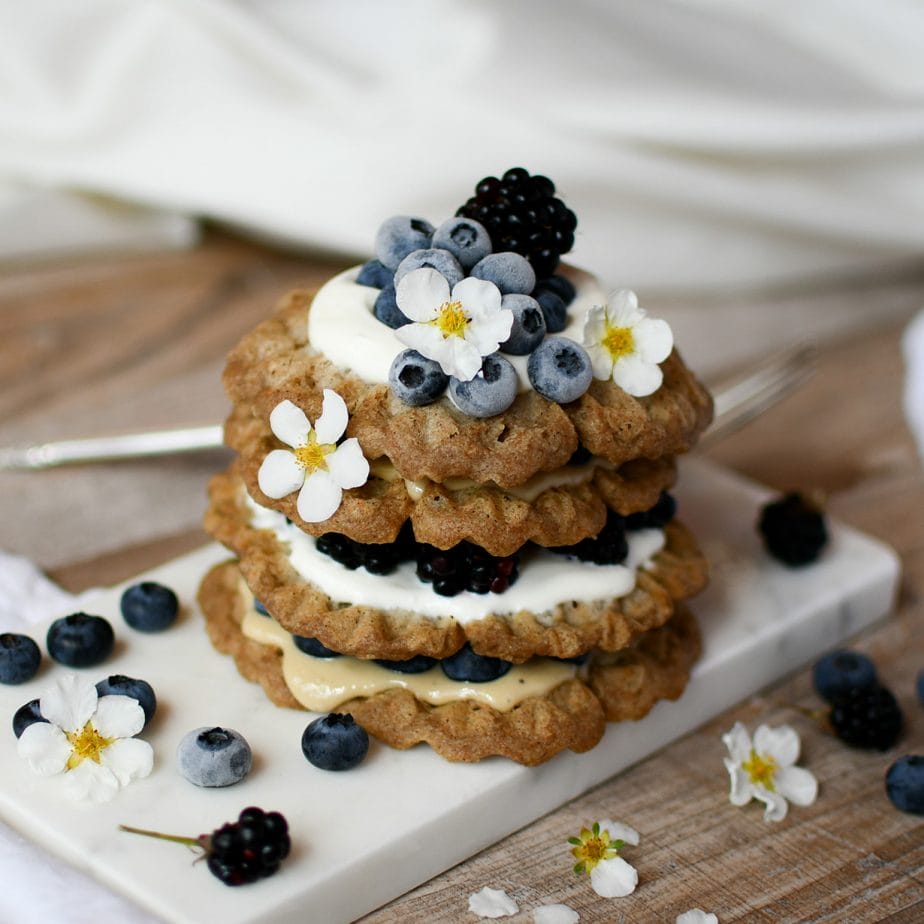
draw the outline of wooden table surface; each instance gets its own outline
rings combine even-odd
[[[890,543],[902,557],[904,576],[896,612],[854,644],[872,656],[906,711],[906,728],[900,744],[885,754],[851,750],[783,703],[819,707],[804,669],[615,778],[363,919],[367,923],[476,920],[467,910],[467,897],[485,885],[508,890],[524,910],[513,921],[530,921],[532,907],[562,901],[579,911],[582,921],[669,921],[693,906],[716,912],[721,921],[924,921],[924,818],[898,813],[886,799],[882,778],[891,761],[904,753],[924,753],[924,709],[913,692],[924,658],[924,473],[901,413],[902,370],[900,336],[907,311],[892,311],[881,325],[823,346],[813,380],[758,421],[709,450],[708,456],[768,485],[817,489],[827,494],[829,513]],[[219,420],[227,407],[218,380],[224,354],[242,333],[263,317],[286,288],[317,285],[340,266],[335,262],[309,261],[213,233],[191,253],[114,257],[0,270],[0,444]],[[221,453],[26,474],[0,474],[0,548],[30,556],[71,591],[118,581],[189,550],[207,539],[197,525],[206,478],[224,462]],[[812,807],[793,809],[782,824],[765,824],[757,802],[742,810],[729,805],[721,735],[738,718],[752,729],[761,722],[794,724],[803,738],[803,763],[820,779],[820,797]],[[642,833],[642,844],[629,855],[640,875],[639,889],[628,899],[604,901],[571,872],[566,840],[584,824],[604,816],[628,822]],[[872,308],[895,292],[894,279],[842,290],[847,301],[859,291]],[[924,281],[914,278],[900,282],[906,305],[924,304]]]

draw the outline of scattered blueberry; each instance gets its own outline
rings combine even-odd
[[[863,688],[856,687],[837,697],[831,705],[830,721],[838,738],[853,747],[885,751],[896,743],[902,730],[903,718],[899,704],[892,693],[885,687],[876,685]]]
[[[56,661],[68,667],[80,668],[94,666],[105,660],[111,654],[114,644],[114,635],[111,625],[104,618],[80,612],[55,620],[49,628],[46,639],[46,645],[49,655]]]
[[[560,274],[556,274],[538,280],[536,284],[536,291],[548,291],[554,293],[561,299],[565,306],[569,306],[576,296],[576,289],[573,283],[566,277]]]
[[[914,755],[906,755],[896,760],[888,769],[885,779],[886,791],[889,799],[899,810],[924,816],[924,756]]]
[[[477,655],[467,643],[461,650],[439,662],[446,676],[454,681],[479,683],[492,681],[502,676],[508,672],[511,666],[511,662],[499,658]]]
[[[449,251],[458,261],[464,270],[470,269],[483,258],[491,253],[492,247],[490,238],[484,226],[472,219],[461,217],[454,217],[442,223],[433,234],[432,247]]]
[[[250,747],[246,741],[237,731],[220,727],[202,727],[190,731],[181,739],[176,752],[177,766],[181,775],[194,785],[210,788],[224,787],[239,782],[249,773],[252,763],[252,755]]]
[[[123,617],[128,625],[134,629],[144,632],[159,632],[165,630],[175,622],[179,608],[177,597],[173,590],[161,584],[151,581],[144,581],[127,588],[122,595],[120,604]]]
[[[374,302],[373,313],[376,319],[390,328],[395,329],[410,323],[410,319],[402,313],[397,304],[395,285],[390,282],[381,289]]]
[[[19,738],[27,727],[37,722],[47,722],[48,720],[43,717],[40,710],[40,703],[39,699],[33,699],[23,705],[14,713],[12,721],[12,727],[16,738]]]
[[[854,688],[865,688],[878,684],[878,679],[874,663],[864,654],[848,650],[837,650],[826,655],[815,663],[812,674],[813,686],[818,695],[830,703]]]
[[[413,406],[421,406],[432,403],[444,393],[449,382],[449,378],[443,371],[438,362],[427,358],[415,350],[407,349],[397,355],[392,363],[389,374],[389,386],[397,398],[406,404]]]
[[[514,318],[510,336],[500,347],[503,352],[514,355],[525,355],[533,351],[546,334],[546,322],[538,302],[530,296],[521,294],[509,294],[502,297],[501,307],[512,311]]]
[[[564,302],[557,293],[549,290],[537,288],[532,294],[543,313],[548,333],[559,333],[564,330],[567,325],[567,308]]]
[[[14,633],[1,633],[0,638],[0,683],[14,685],[26,682],[34,677],[38,670],[41,659],[41,652],[34,640],[25,635]]]
[[[528,377],[535,391],[552,401],[563,404],[575,400],[585,393],[591,384],[593,375],[590,357],[582,346],[567,338],[556,336],[545,338],[530,355],[527,364]]]
[[[156,710],[156,696],[150,684],[143,680],[120,675],[112,675],[96,683],[96,689],[99,696],[112,695],[124,695],[136,700],[143,710],[146,724],[150,721]]]
[[[494,283],[503,294],[519,293],[528,294],[532,292],[535,286],[536,278],[532,265],[523,255],[510,251],[489,254],[471,268],[470,275],[480,279]]]
[[[516,397],[518,388],[518,378],[515,370],[510,362],[499,354],[495,353],[484,358],[481,371],[471,380],[461,381],[455,378],[450,378],[448,391],[451,402],[463,413],[473,417],[482,418],[497,415],[508,409],[513,403]]]
[[[780,561],[790,566],[800,566],[814,562],[819,556],[828,538],[824,517],[821,511],[799,493],[791,492],[780,499],[765,505],[761,510],[758,526],[768,552]]]
[[[432,225],[424,219],[406,216],[395,216],[384,221],[376,233],[374,249],[377,259],[387,268],[394,271],[402,260],[411,252],[429,247],[434,229]]]
[[[414,251],[404,258],[396,269],[394,277],[394,283],[396,288],[404,276],[415,270],[425,268],[433,269],[444,277],[451,289],[466,276],[458,261],[449,251],[435,248],[429,248]]]
[[[255,598],[253,604],[256,612],[262,616],[269,617],[270,613],[262,602],[256,599]]]
[[[327,647],[315,637],[306,637],[292,634],[292,638],[293,642],[298,649],[304,653],[319,658],[331,658],[340,657],[341,653]]]
[[[377,260],[370,260],[362,266],[356,280],[357,284],[380,289],[393,282],[393,271],[389,269]]]
[[[375,663],[385,668],[403,673],[413,674],[422,673],[432,668],[437,662],[436,658],[423,655],[417,655],[409,659],[399,660],[376,659]]]
[[[313,721],[307,726],[302,736],[301,746],[304,754],[308,761],[320,769],[335,771],[349,770],[357,766],[366,756],[369,745],[368,732],[355,722],[351,714],[332,713]]]

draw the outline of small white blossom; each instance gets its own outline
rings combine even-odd
[[[698,908],[696,908],[680,914],[675,918],[675,924],[718,924],[718,917],[713,913],[708,913]]]
[[[736,722],[733,728],[722,737],[730,756],[723,760],[730,776],[730,801],[737,806],[742,806],[755,798],[765,803],[764,819],[768,821],[780,821],[787,815],[789,801],[801,806],[809,805],[816,800],[818,787],[817,780],[808,770],[795,766],[799,754],[800,740],[795,730],[786,725],[775,728],[762,724],[756,730],[753,741],[742,723]]]
[[[533,913],[533,920],[534,924],[576,924],[580,919],[580,915],[576,911],[565,904],[561,903],[538,906]]]
[[[313,428],[305,413],[288,399],[278,404],[270,414],[270,426],[274,434],[292,449],[271,451],[264,460],[258,472],[258,483],[261,491],[271,498],[279,499],[299,490],[297,505],[298,515],[306,522],[321,522],[332,516],[342,503],[342,490],[362,486],[369,476],[369,465],[356,438],[347,439],[338,446],[337,442],[346,430],[348,419],[347,407],[340,395],[330,389],[323,389],[322,413]]]
[[[673,347],[673,336],[669,325],[663,320],[650,318],[638,304],[637,296],[631,290],[622,290],[614,295],[607,306],[593,306],[588,310],[584,325],[583,342],[591,358],[594,376],[601,380],[611,379],[631,396],[640,397],[654,393],[661,385],[663,377],[659,364],[669,356]]]
[[[428,358],[438,362],[444,373],[468,382],[480,371],[483,357],[495,352],[501,343],[509,338],[513,320],[513,312],[501,307],[501,292],[493,283],[473,277],[465,277],[451,289],[445,277],[432,268],[421,268],[410,272],[401,279],[395,292],[398,307],[413,323],[398,328],[395,333],[399,340]]]
[[[519,910],[518,904],[503,890],[493,889],[486,886],[478,892],[470,895],[468,903],[469,910],[481,918],[495,919],[516,914]]]
[[[578,861],[573,868],[576,873],[586,872],[590,874],[592,888],[599,896],[607,898],[627,896],[635,890],[638,880],[638,874],[634,867],[617,854],[626,844],[637,846],[639,842],[639,833],[629,826],[607,819],[594,823],[590,829],[584,828],[578,837],[568,838],[572,845],[571,853]]]
[[[43,776],[64,774],[65,789],[70,797],[98,802],[110,801],[122,786],[151,774],[154,753],[148,743],[134,737],[144,726],[144,711],[135,699],[121,695],[98,696],[94,683],[76,675],[68,674],[59,679],[40,699],[40,713],[48,722],[35,722],[24,730],[17,744],[18,755],[27,760],[34,771]]]

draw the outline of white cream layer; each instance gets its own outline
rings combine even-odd
[[[340,368],[351,371],[364,381],[375,384],[387,384],[391,365],[395,356],[407,347],[396,338],[393,330],[373,317],[373,308],[379,289],[355,283],[361,267],[357,266],[342,272],[325,283],[314,297],[309,314],[308,335],[311,346]],[[585,315],[593,305],[606,305],[606,294],[595,277],[581,270],[568,266],[560,266],[558,272],[568,278],[576,287],[577,295],[568,308],[568,325],[560,335],[582,343]],[[528,356],[505,355],[517,371],[520,393],[531,389],[526,369]]]
[[[477,594],[464,591],[452,597],[441,596],[416,576],[414,562],[405,562],[389,575],[372,575],[361,568],[352,571],[317,550],[314,539],[286,521],[282,514],[257,505],[248,497],[253,528],[271,530],[290,550],[289,561],[298,573],[337,603],[364,604],[387,610],[409,610],[433,619],[454,619],[463,625],[495,613],[500,616],[526,610],[538,615],[552,610],[557,604],[569,601],[592,602],[625,596],[635,587],[635,569],[647,566],[652,557],[664,547],[664,531],[651,529],[627,533],[629,553],[623,565],[599,565],[573,560],[536,548],[521,555],[519,579],[503,594]]]

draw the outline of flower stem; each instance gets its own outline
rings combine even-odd
[[[188,837],[163,833],[124,825],[119,825],[119,830],[182,844],[187,846],[207,849],[200,838]]]

